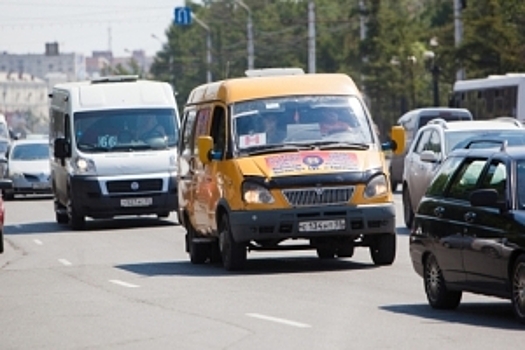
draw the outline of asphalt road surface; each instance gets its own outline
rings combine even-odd
[[[6,251],[0,255],[0,349],[251,349],[504,349],[520,348],[525,338],[525,328],[514,320],[509,301],[467,294],[456,311],[437,311],[429,308],[424,294],[422,280],[413,270],[408,253],[408,232],[403,226],[400,194],[396,194],[398,233],[398,248],[396,260],[390,267],[374,267],[367,248],[356,248],[354,258],[321,262],[313,251],[249,252],[246,271],[236,273],[227,272],[220,266],[191,264],[184,250],[184,231],[171,216],[167,221],[149,217],[88,222],[88,230],[76,232],[55,223],[51,198],[20,198],[6,203]]]

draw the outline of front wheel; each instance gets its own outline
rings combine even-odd
[[[374,241],[370,247],[370,254],[374,264],[379,266],[386,265],[390,265],[394,262],[396,253],[396,234],[385,234],[377,237],[376,236]]]
[[[232,235],[228,215],[223,213],[219,230],[219,244],[223,265],[225,269],[230,271],[239,270],[243,270],[247,257],[247,248],[245,244],[235,242]]]
[[[514,313],[517,318],[520,322],[525,324],[525,254],[521,254],[523,255],[519,256],[514,266],[512,277],[512,304]]]
[[[435,256],[431,254],[426,260],[424,270],[424,284],[426,296],[430,306],[436,309],[456,309],[460,302],[462,295],[462,291],[451,291],[447,289],[443,275],[440,267]]]
[[[69,224],[73,230],[81,230],[85,228],[85,217],[77,212],[75,208],[74,207],[73,202],[71,198],[68,198],[67,207],[67,213]]]
[[[209,248],[207,244],[198,243],[196,240],[197,236],[197,232],[196,231],[188,220],[187,229],[187,238],[188,242],[187,243],[189,252],[190,260],[192,264],[201,264],[205,263],[208,258]]]
[[[410,229],[412,225],[414,218],[414,212],[411,203],[410,197],[410,193],[407,187],[405,187],[404,186],[402,195],[404,219],[406,227]]]

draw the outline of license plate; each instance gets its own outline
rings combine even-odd
[[[346,227],[346,223],[344,219],[339,219],[337,220],[310,221],[299,222],[299,232],[325,231],[329,231],[344,230]]]
[[[153,201],[152,198],[130,198],[128,199],[121,199],[121,206],[124,207],[141,207],[148,206],[152,205]]]

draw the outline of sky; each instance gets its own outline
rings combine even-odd
[[[130,56],[130,51],[144,49],[147,55],[152,56],[162,48],[162,43],[166,41],[166,32],[173,19],[174,7],[184,6],[184,0],[0,0],[0,53],[6,52],[12,54],[44,54],[46,42],[58,42],[60,53],[80,53],[90,57],[92,52],[111,49],[116,57]]]

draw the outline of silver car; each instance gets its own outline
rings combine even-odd
[[[51,194],[50,173],[50,166],[49,162],[50,152],[49,144],[47,139],[24,139],[13,142],[7,156],[7,164],[6,177],[12,180],[12,188],[3,190],[4,199],[12,199],[17,194]]]

